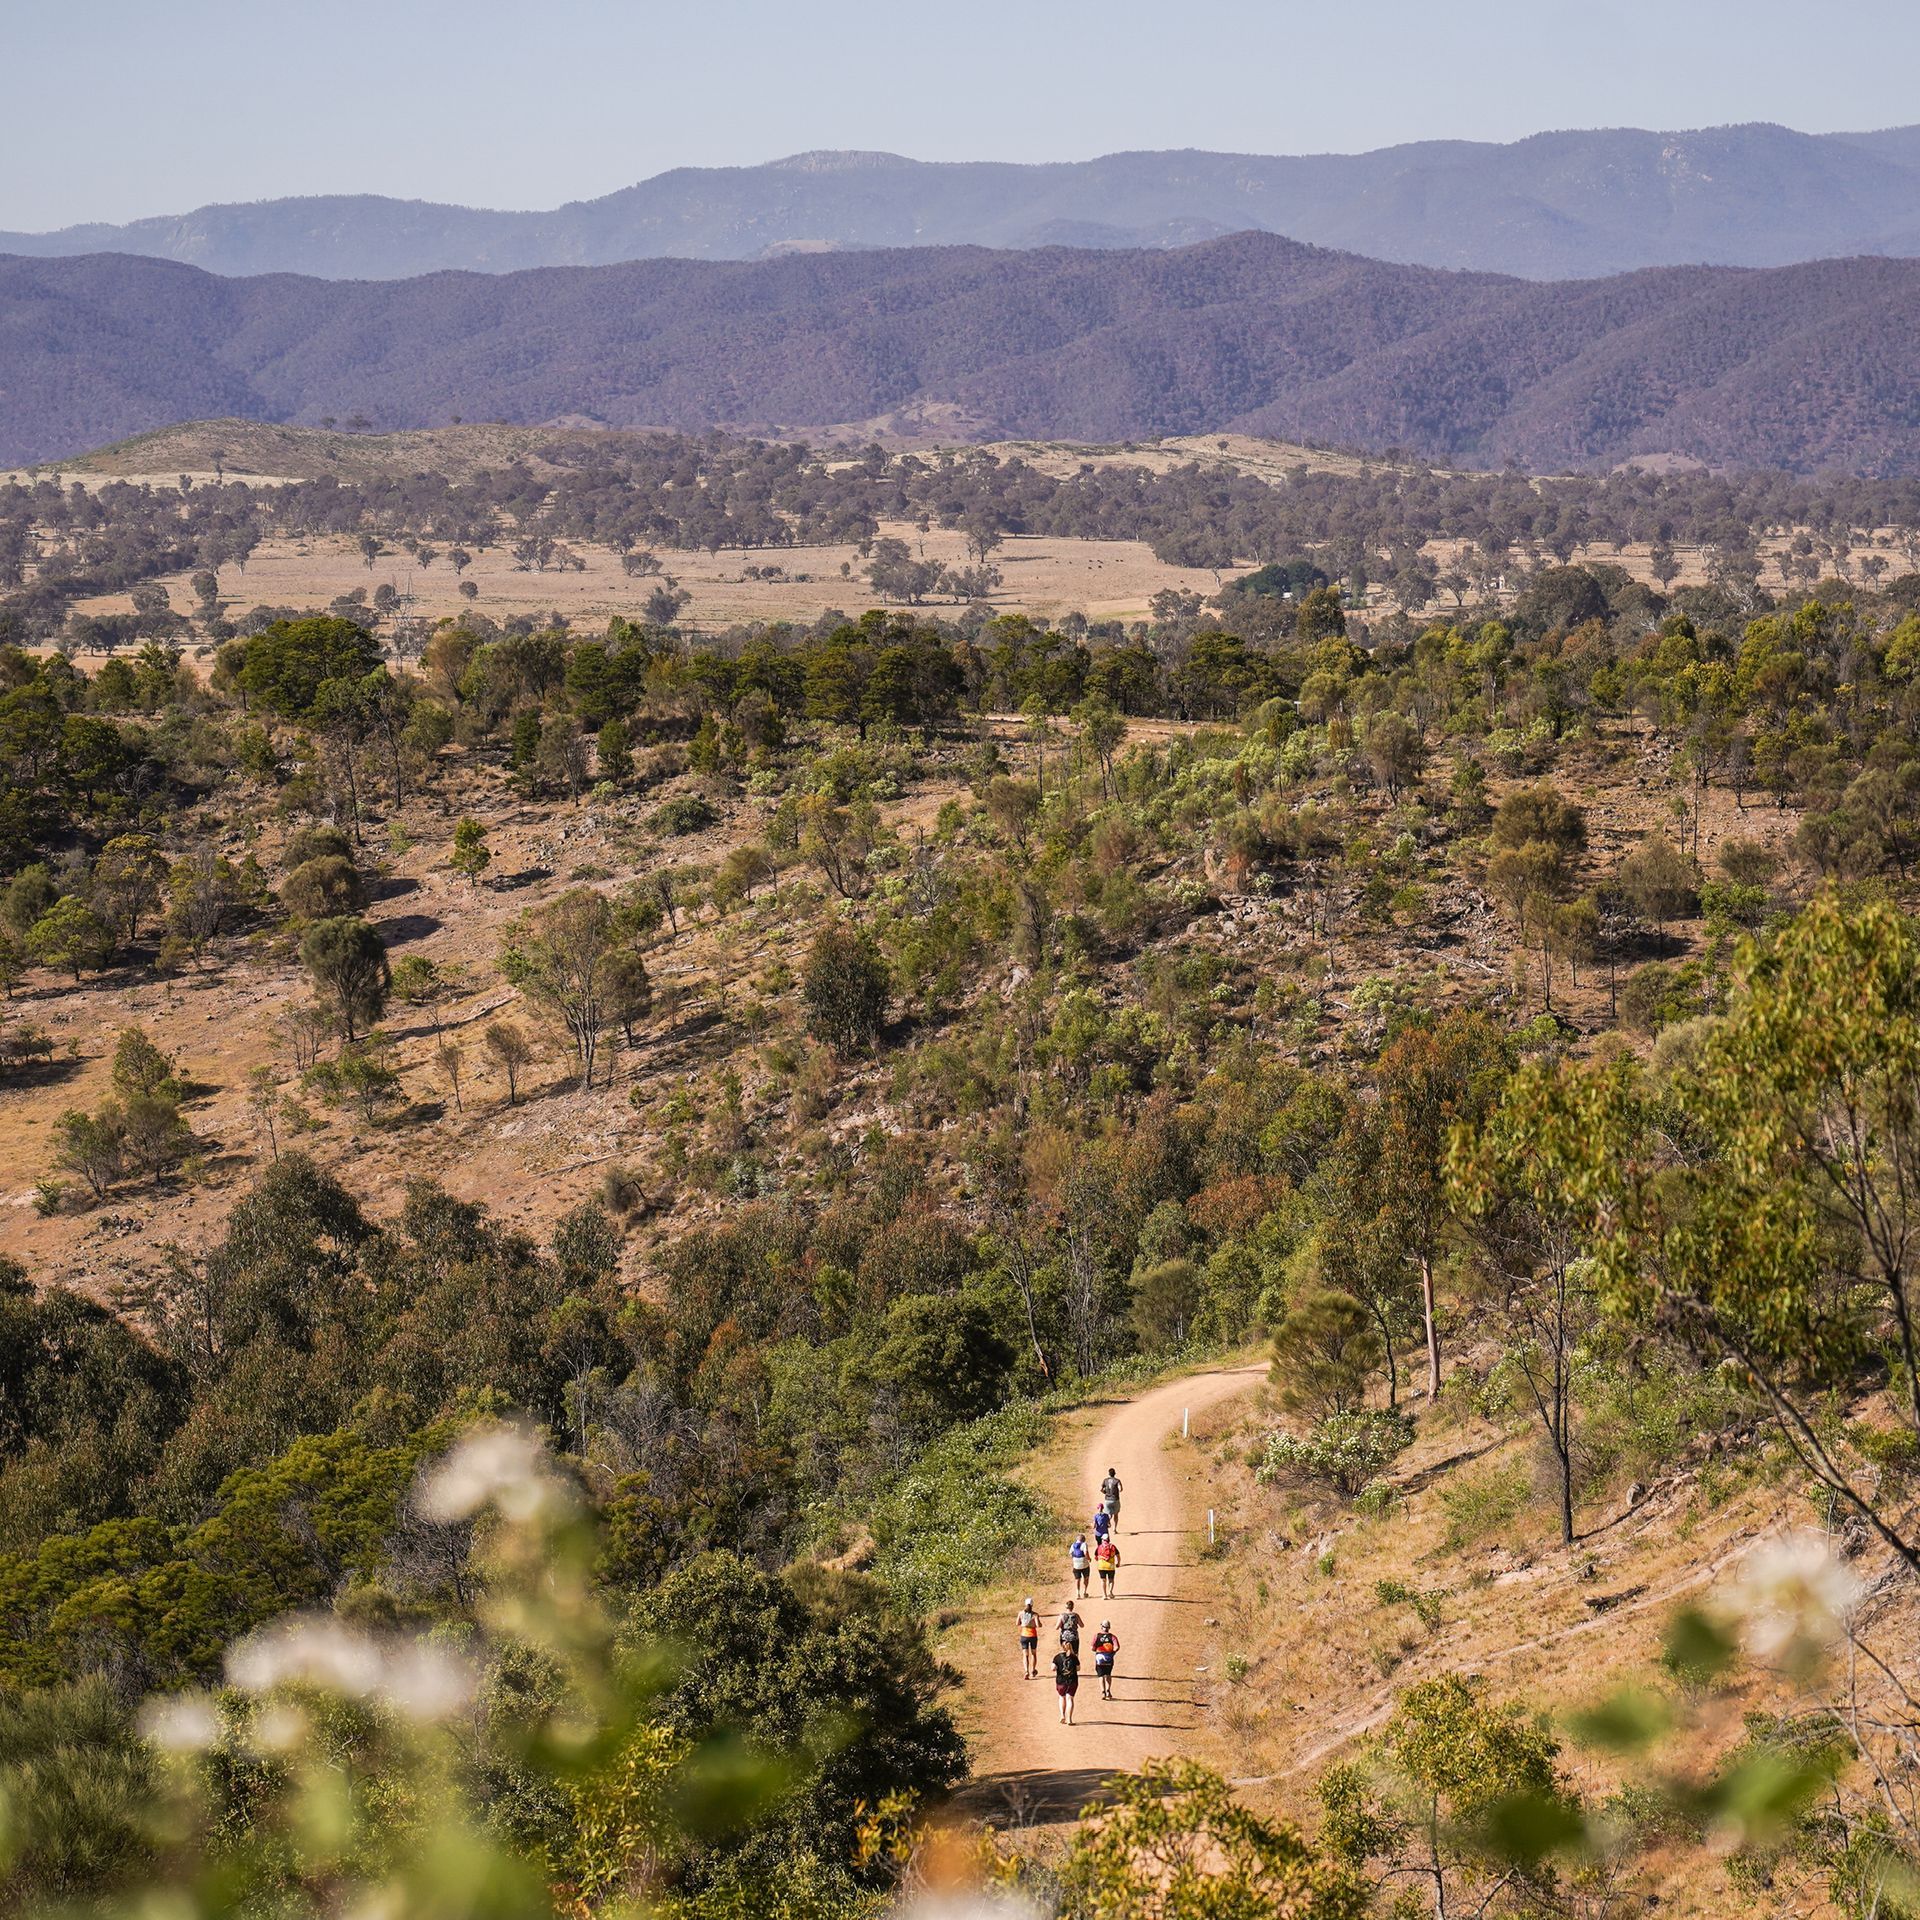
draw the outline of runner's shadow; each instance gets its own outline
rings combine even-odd
[[[977,1776],[954,1796],[953,1803],[958,1809],[1009,1818],[1014,1825],[1049,1825],[1071,1819],[1115,1777],[1116,1769],[1090,1766],[1055,1770],[1042,1768],[1014,1769]],[[1082,1728],[1057,1728],[1063,1739],[1073,1738]]]

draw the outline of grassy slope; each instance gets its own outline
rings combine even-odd
[[[1691,1704],[1658,1666],[1665,1632],[1677,1609],[1722,1598],[1757,1539],[1818,1521],[1764,1435],[1682,1445],[1634,1502],[1626,1463],[1587,1486],[1573,1550],[1562,1549],[1532,1427],[1517,1410],[1491,1420],[1472,1408],[1471,1372],[1434,1409],[1414,1401],[1419,1437],[1391,1472],[1400,1497],[1375,1518],[1302,1487],[1258,1485],[1248,1459],[1258,1436],[1281,1418],[1263,1395],[1241,1405],[1213,1437],[1216,1484],[1226,1527],[1214,1627],[1202,1656],[1215,1674],[1213,1740],[1203,1751],[1252,1800],[1312,1825],[1319,1815],[1313,1785],[1328,1762],[1361,1751],[1407,1685],[1450,1671],[1480,1675],[1495,1698],[1523,1700],[1561,1721],[1623,1688],[1657,1687],[1675,1700],[1688,1727],[1655,1748],[1651,1764],[1668,1771],[1699,1770],[1741,1740],[1746,1712],[1787,1710],[1795,1696],[1785,1684],[1749,1673],[1727,1692]],[[1658,1900],[1662,1913],[1712,1920],[1753,1911],[1754,1888],[1737,1884],[1713,1849],[1658,1841],[1629,1859],[1622,1890],[1628,1911]],[[1633,1767],[1567,1739],[1562,1756],[1582,1793],[1599,1802],[1640,1777]],[[1383,1580],[1416,1590],[1432,1611],[1380,1594]],[[1914,1627],[1909,1596],[1896,1602]]]

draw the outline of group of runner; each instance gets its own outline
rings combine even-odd
[[[1076,1536],[1068,1552],[1073,1591],[1055,1622],[1059,1646],[1052,1660],[1062,1725],[1072,1725],[1080,1675],[1080,1641],[1085,1622],[1075,1602],[1090,1595],[1089,1578],[1097,1571],[1105,1600],[1113,1598],[1120,1562],[1117,1534],[1123,1484],[1111,1466],[1101,1484],[1099,1502],[1091,1521],[1092,1546],[1084,1532]],[[1112,1685],[1120,1644],[1110,1620],[1103,1620],[1091,1641],[1090,1648],[1103,1699],[1113,1699]],[[1030,1595],[1016,1616],[1025,1678],[1039,1677],[1040,1616]]]
[[[1075,1598],[1090,1596],[1090,1577],[1097,1572],[1101,1582],[1103,1598],[1113,1598],[1120,1559],[1120,1555],[1109,1517],[1103,1507],[1096,1514],[1093,1530],[1094,1542],[1090,1547],[1085,1533],[1078,1535],[1068,1551]]]

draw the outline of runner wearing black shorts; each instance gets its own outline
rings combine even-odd
[[[1053,1662],[1056,1679],[1056,1690],[1060,1700],[1060,1720],[1063,1725],[1073,1725],[1074,1704],[1079,1680],[1080,1663],[1077,1647],[1062,1645]]]

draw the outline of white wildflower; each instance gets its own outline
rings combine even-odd
[[[467,1706],[475,1693],[475,1678],[471,1665],[446,1649],[425,1641],[411,1641],[389,1651],[380,1688],[381,1697],[405,1717],[421,1722],[444,1721]]]
[[[529,1521],[552,1504],[559,1485],[548,1470],[545,1450],[536,1437],[521,1427],[498,1425],[477,1429],[461,1440],[422,1481],[414,1503],[424,1518],[445,1523],[470,1518],[491,1504],[509,1521]]]
[[[139,1722],[141,1734],[152,1744],[166,1751],[178,1753],[205,1752],[217,1744],[221,1733],[220,1719],[212,1702],[205,1694],[193,1693],[150,1699],[142,1709]]]
[[[307,1714],[286,1701],[269,1703],[256,1714],[248,1730],[248,1740],[255,1752],[262,1754],[290,1754],[303,1745],[312,1729]]]
[[[1842,1636],[1846,1622],[1861,1593],[1860,1583],[1817,1532],[1801,1531],[1762,1543],[1748,1555],[1732,1597],[1745,1625],[1745,1637],[1750,1650],[1761,1658],[1775,1658],[1793,1649],[1805,1650],[1830,1646]]]
[[[229,1652],[226,1665],[229,1681],[244,1691],[259,1693],[290,1684],[307,1685],[353,1698],[373,1694],[381,1681],[383,1664],[380,1650],[371,1639],[330,1615],[314,1614],[289,1618],[249,1635]]]
[[[443,1720],[460,1710],[472,1700],[476,1683],[471,1665],[457,1653],[424,1640],[376,1641],[332,1616],[314,1614],[284,1620],[248,1636],[228,1653],[227,1675],[233,1686],[258,1695],[291,1685],[311,1687],[349,1698],[378,1700],[408,1718],[421,1722]],[[262,1710],[250,1735],[255,1746],[274,1751],[297,1744],[306,1735],[306,1720],[296,1709],[279,1702]]]

